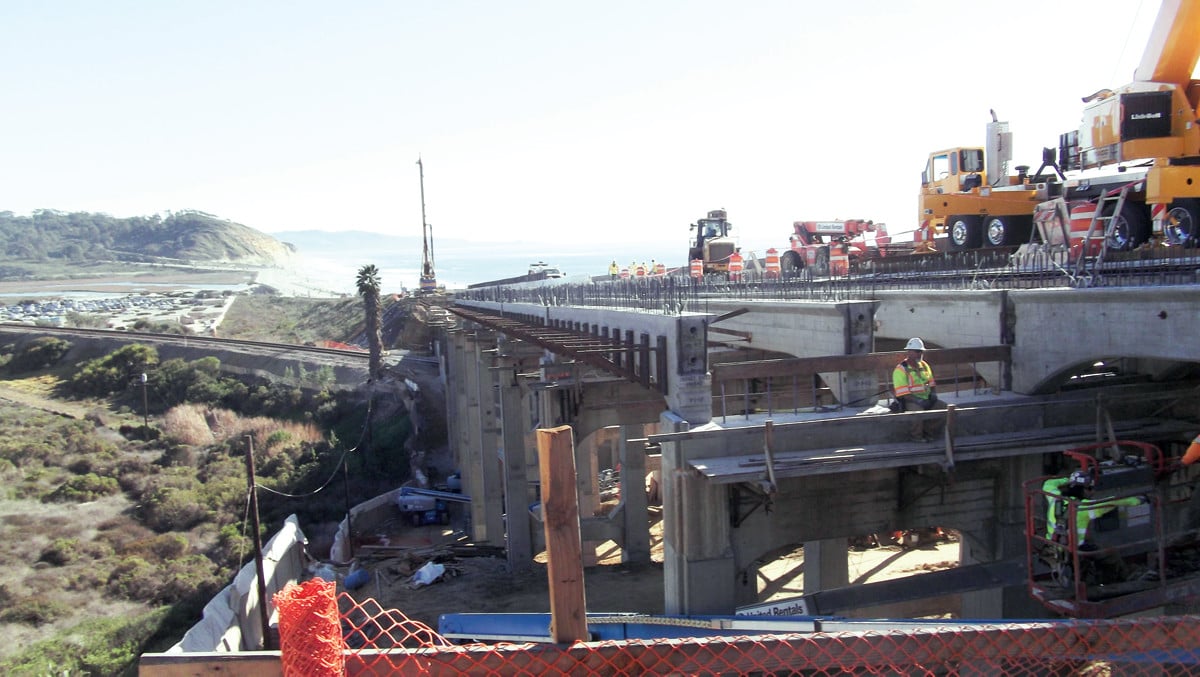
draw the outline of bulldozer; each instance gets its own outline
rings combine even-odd
[[[724,209],[708,211],[706,218],[700,219],[688,227],[696,233],[691,239],[688,256],[690,261],[702,260],[703,274],[728,274],[730,257],[739,250],[730,234],[732,226],[727,219],[727,214]]]

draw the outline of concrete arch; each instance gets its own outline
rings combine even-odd
[[[1127,382],[1131,380],[1145,380],[1156,382],[1181,379],[1200,371],[1200,360],[1164,360],[1149,356],[1107,355],[1085,356],[1073,363],[1062,365],[1031,386],[1031,394],[1051,394],[1069,386],[1072,378],[1080,377],[1080,386],[1085,385],[1089,379],[1098,383],[1102,381],[1109,383]]]
[[[1166,362],[1191,362],[1196,360],[1196,345],[1200,335],[1200,313],[1195,312],[1200,295],[1194,287],[1153,287],[1080,290],[1026,290],[1008,292],[1013,320],[1013,391],[1034,394],[1047,392],[1067,369],[1101,357],[1136,359],[1141,367]]]

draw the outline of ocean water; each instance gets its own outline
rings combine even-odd
[[[669,245],[649,246],[633,255],[625,252],[620,255],[611,252],[548,248],[539,252],[498,246],[457,247],[435,252],[435,274],[439,283],[449,289],[462,289],[470,284],[526,274],[530,264],[539,261],[556,267],[568,277],[579,275],[606,275],[613,260],[623,267],[634,261],[649,264],[653,259],[672,267],[686,264],[686,243],[676,248]],[[317,252],[301,250],[297,276],[305,285],[341,293],[353,294],[358,270],[364,265],[374,264],[379,270],[384,293],[417,289],[420,270],[420,250],[414,258],[410,252],[379,251],[371,252]]]

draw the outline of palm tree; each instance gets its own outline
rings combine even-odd
[[[382,337],[381,333],[380,284],[379,270],[374,264],[368,264],[359,269],[356,280],[357,291],[364,301],[365,311],[365,323],[369,346],[369,374],[372,379],[377,379],[382,371]]]

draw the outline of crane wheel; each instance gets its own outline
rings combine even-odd
[[[1113,251],[1129,251],[1134,249],[1147,241],[1150,234],[1150,221],[1148,211],[1144,205],[1131,202],[1126,202],[1122,207],[1120,212],[1109,224],[1107,235],[1107,248]],[[1104,215],[1110,215],[1111,211],[1107,207]]]
[[[948,234],[948,246],[951,251],[957,251],[980,248],[982,239],[982,217],[970,215],[949,216],[946,220],[946,226]]]
[[[784,253],[780,260],[782,277],[787,278],[798,276],[802,271],[804,267],[804,262],[796,252],[790,251]]]
[[[1025,243],[1029,241],[1033,226],[1032,216],[994,216],[987,220],[984,230],[984,245],[991,247],[1013,246]]]
[[[1167,213],[1164,228],[1169,244],[1187,247],[1194,247],[1200,244],[1200,200],[1194,199],[1181,199],[1172,203]]]

